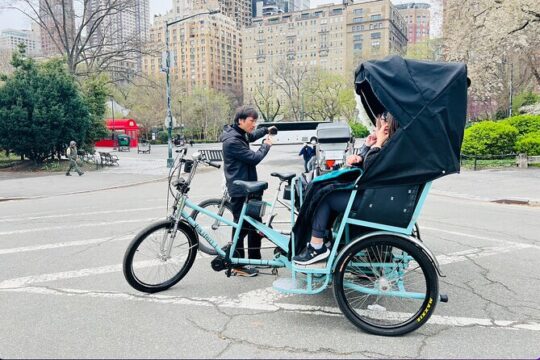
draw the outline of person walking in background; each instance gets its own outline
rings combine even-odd
[[[70,171],[73,169],[81,176],[85,173],[79,169],[76,161],[78,154],[78,153],[75,141],[71,141],[69,146],[66,151],[67,158],[69,159],[70,163],[70,165],[66,173],[66,176],[71,176]]]
[[[312,148],[307,141],[303,147],[300,151],[298,155],[302,155],[304,160],[304,166],[305,172],[309,172],[308,164],[311,159],[315,154],[315,150],[313,146]]]

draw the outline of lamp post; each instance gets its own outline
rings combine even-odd
[[[111,103],[112,122],[112,134],[113,146],[113,150],[116,150],[115,135],[115,122],[114,105],[114,101],[112,96],[110,97]]]
[[[173,119],[171,107],[171,98],[170,77],[170,73],[171,61],[169,45],[169,26],[171,26],[189,19],[197,16],[204,15],[210,15],[215,14],[220,12],[220,10],[210,10],[205,12],[199,13],[192,15],[179,19],[165,23],[165,30],[166,52],[166,67],[165,65],[166,78],[167,109],[168,152],[167,167],[172,168],[174,161],[172,155],[172,135]]]

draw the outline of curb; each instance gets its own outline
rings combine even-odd
[[[484,202],[507,205],[517,205],[535,207],[540,207],[540,200],[533,200],[522,198],[515,198],[511,197],[507,198],[499,198],[501,199],[494,198],[480,197],[471,195],[449,192],[438,190],[431,190],[430,194],[447,197],[467,200],[474,201]]]
[[[0,202],[19,200],[32,200],[52,197],[72,195],[103,191],[115,189],[131,187],[151,183],[163,181],[168,179],[168,176],[155,179],[139,182],[114,186],[103,188],[88,190],[84,190],[65,193],[46,195],[41,195],[29,197],[14,197],[12,198],[0,197]]]

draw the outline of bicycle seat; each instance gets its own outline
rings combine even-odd
[[[239,186],[248,193],[258,193],[263,191],[267,189],[268,187],[268,183],[263,181],[249,181],[235,180],[232,184]]]
[[[282,173],[275,172],[271,173],[271,176],[277,177],[282,181],[288,181],[295,177],[297,175],[294,173]]]

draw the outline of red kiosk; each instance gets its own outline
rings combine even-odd
[[[137,124],[134,119],[106,119],[106,125],[109,131],[114,132],[121,134],[124,134],[130,137],[130,147],[138,147],[139,129]],[[115,147],[115,141],[110,137],[108,138],[102,139],[96,142],[95,147]]]

